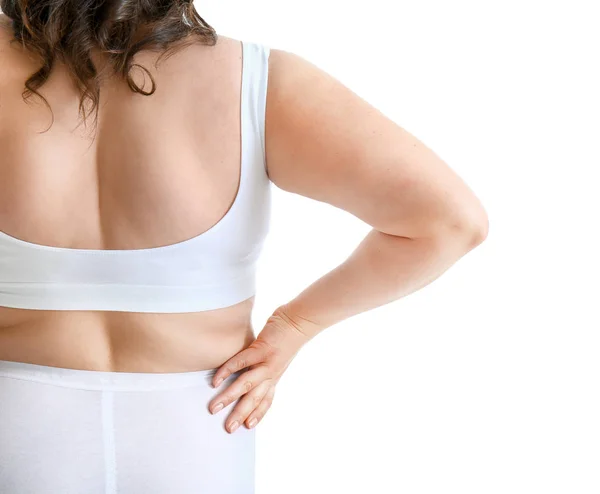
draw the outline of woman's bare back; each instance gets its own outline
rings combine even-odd
[[[142,52],[135,59],[155,74],[158,91],[151,98],[133,94],[125,84],[108,81],[101,99],[98,132],[93,143],[84,133],[72,132],[77,120],[78,93],[70,86],[65,71],[58,71],[42,89],[54,109],[56,120],[48,134],[35,134],[50,125],[49,111],[40,104],[29,107],[21,100],[22,83],[35,67],[17,47],[8,49],[8,33],[0,42],[0,67],[8,69],[0,77],[0,231],[34,243],[74,248],[133,249],[168,245],[198,235],[217,223],[233,202],[240,179],[240,125],[239,116],[242,52],[240,42],[223,36],[215,47],[194,45],[163,61],[157,72],[152,66],[157,54]],[[487,214],[472,190],[433,150],[323,70],[294,53],[270,49],[265,122],[265,164],[270,181],[280,189],[331,204],[358,217],[374,228],[346,262],[319,280],[277,312],[318,330],[358,313],[384,304],[429,284],[487,236]],[[229,308],[190,314],[145,314],[110,312],[49,312],[0,309],[0,359],[12,359],[66,367],[135,371],[180,371],[217,367],[252,342],[251,313],[253,298]]]
[[[28,105],[22,100],[23,81],[37,69],[37,65],[18,43],[9,44],[11,34],[4,17],[0,37],[0,191],[0,234],[42,245],[82,249],[139,249],[169,245],[197,236],[215,225],[232,205],[239,183],[240,161],[240,96],[242,49],[239,41],[222,36],[214,47],[197,44],[185,48],[153,67],[158,53],[141,52],[135,60],[152,72],[157,84],[156,93],[148,97],[133,93],[126,84],[116,78],[106,81],[102,87],[96,134],[90,124],[77,126],[79,97],[64,67],[58,66],[41,90],[54,111],[54,122],[48,108],[35,96]],[[251,322],[253,297],[232,307],[195,313],[142,313],[90,311],[49,311],[0,307],[0,359],[71,368],[136,372],[175,372],[214,368],[254,340]]]

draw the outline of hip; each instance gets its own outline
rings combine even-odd
[[[208,402],[219,392],[210,385],[215,369],[170,373],[135,373],[80,370],[0,360],[0,492],[37,493],[139,494],[164,494],[176,492],[180,494],[250,494],[254,493],[255,430],[242,427],[232,434],[225,430],[225,420],[236,403],[230,404],[224,412],[212,416],[208,410]],[[236,373],[228,378],[221,386],[227,385],[240,375]]]

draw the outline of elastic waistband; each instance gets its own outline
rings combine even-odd
[[[7,378],[24,380],[65,387],[92,390],[135,391],[146,391],[187,387],[195,386],[212,387],[212,379],[218,368],[197,371],[166,373],[146,373],[118,372],[72,369],[19,362],[0,360],[0,378]],[[230,379],[240,374],[238,372],[227,378]]]

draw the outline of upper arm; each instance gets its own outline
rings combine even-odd
[[[271,181],[281,189],[325,202],[348,211],[382,232],[410,237],[436,235],[440,228],[470,226],[485,215],[478,200],[464,182],[429,148],[333,77],[306,60],[292,53],[271,49],[266,112],[266,145],[267,167]]]

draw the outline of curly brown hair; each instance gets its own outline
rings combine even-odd
[[[143,49],[158,50],[162,52],[157,61],[183,47],[198,40],[213,47],[217,41],[217,32],[197,13],[192,0],[0,0],[0,8],[12,22],[13,42],[19,42],[40,57],[41,67],[26,80],[23,95],[25,101],[34,94],[41,98],[52,112],[47,100],[37,91],[48,79],[57,58],[66,64],[81,95],[79,110],[84,122],[93,111],[97,122],[101,76],[92,62],[92,50],[99,50],[108,55],[108,67],[123,78],[134,92],[144,95],[152,95],[156,89],[156,84],[148,69],[132,62],[134,55]],[[131,76],[131,70],[136,65],[149,76],[152,84],[150,91],[138,86]],[[91,102],[91,108],[86,112],[86,101]]]

